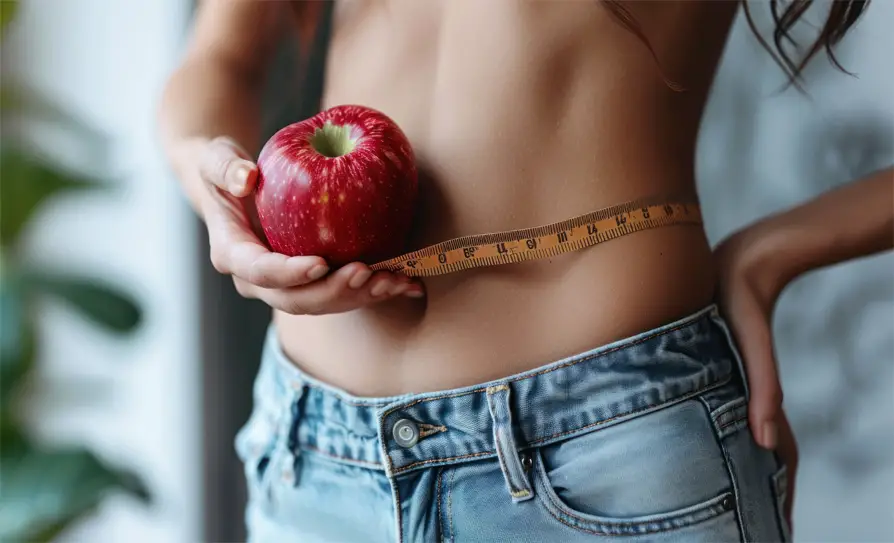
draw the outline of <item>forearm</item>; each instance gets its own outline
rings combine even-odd
[[[218,136],[227,136],[239,143],[252,157],[256,152],[259,138],[260,78],[253,74],[244,73],[207,53],[190,56],[171,77],[165,89],[159,111],[159,120],[163,147],[173,169],[194,209],[199,212],[206,192],[194,166],[197,149],[208,140]]]
[[[756,272],[781,289],[793,279],[808,271],[891,249],[894,245],[894,169],[888,168],[844,186],[825,193],[802,205],[760,221],[743,232],[752,253],[748,260],[761,269]]]

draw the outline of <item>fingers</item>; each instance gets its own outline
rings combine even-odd
[[[303,285],[322,278],[329,270],[325,260],[314,256],[301,256],[291,257],[278,253],[270,252],[247,226],[228,214],[225,208],[219,207],[206,214],[206,222],[208,230],[212,264],[218,272],[233,275],[253,285],[264,288],[287,288]]]
[[[780,430],[778,451],[781,458],[788,470],[788,490],[784,507],[786,519],[788,522],[790,530],[794,531],[793,522],[793,505],[795,496],[797,473],[799,459],[798,454],[797,442],[786,415],[783,409],[780,409],[779,414],[777,418]]]
[[[782,405],[783,395],[778,375],[769,320],[757,303],[751,302],[737,304],[736,318],[733,324],[743,358],[749,386],[750,396],[748,410],[749,424],[755,440],[761,446],[768,449],[775,449],[778,443],[779,429],[777,417]]]
[[[246,297],[260,299],[272,307],[291,314],[314,315],[344,312],[399,296],[423,296],[422,286],[403,275],[386,272],[373,272],[363,263],[351,263],[337,270],[324,279],[298,287],[283,289],[272,289],[260,287],[238,277],[234,277],[234,282],[239,293]]]
[[[251,161],[247,153],[237,144],[229,138],[220,137],[213,140],[205,146],[199,159],[199,170],[202,177],[209,183],[238,197],[245,197],[253,191],[256,184],[258,171],[255,163]]]
[[[246,241],[230,244],[228,252],[229,273],[260,287],[267,288],[286,288],[304,285],[322,278],[330,270],[323,258],[308,256],[289,257],[282,254],[270,252],[260,243]]]

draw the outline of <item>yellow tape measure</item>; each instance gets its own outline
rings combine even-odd
[[[555,223],[532,228],[462,237],[436,244],[371,266],[371,270],[387,270],[411,276],[435,276],[480,267],[493,266],[551,257],[588,247],[643,230],[679,224],[701,224],[702,218],[698,204],[692,201],[676,200],[668,201],[640,200],[607,208]]]

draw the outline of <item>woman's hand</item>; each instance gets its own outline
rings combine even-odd
[[[788,283],[804,273],[830,265],[894,249],[894,208],[890,205],[894,197],[894,168],[886,168],[827,192],[793,208],[763,219],[735,234],[720,244],[715,252],[719,273],[719,303],[742,353],[751,395],[749,403],[749,424],[756,441],[765,448],[776,449],[789,468],[790,491],[787,506],[789,521],[797,464],[797,449],[794,437],[782,408],[783,397],[776,366],[772,337],[772,316],[778,296]]]
[[[226,137],[196,144],[198,172],[208,193],[201,201],[201,212],[208,229],[211,261],[218,272],[232,276],[237,291],[244,297],[259,299],[276,309],[292,314],[322,314],[343,312],[398,296],[422,297],[424,293],[421,285],[404,275],[381,271],[373,273],[365,264],[357,262],[342,267],[330,274],[325,259],[314,256],[291,257],[269,251],[263,241],[252,196],[257,180],[258,168],[237,144]]]
[[[772,316],[779,295],[787,281],[786,276],[777,272],[770,262],[773,258],[773,242],[754,228],[737,233],[720,244],[716,251],[719,275],[719,306],[730,327],[742,356],[749,385],[750,398],[748,407],[749,425],[756,442],[763,447],[776,450],[788,468],[789,489],[786,507],[786,515],[790,525],[798,458],[797,444],[782,406],[783,394],[777,370],[772,334]]]

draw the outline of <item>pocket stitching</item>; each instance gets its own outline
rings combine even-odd
[[[637,409],[591,423],[581,427],[563,432],[559,432],[552,435],[530,441],[530,445],[539,445],[551,444],[546,442],[558,437],[563,437],[580,432],[581,436],[600,426],[605,426],[639,417],[674,405],[692,399],[710,391],[728,384],[732,377],[727,377],[721,380],[690,392],[660,402],[643,408]]]
[[[713,519],[734,509],[723,506],[723,501],[734,498],[734,491],[727,491],[701,503],[672,512],[639,517],[644,520],[620,521],[577,512],[562,501],[553,489],[546,474],[539,449],[536,454],[535,482],[539,490],[540,500],[545,506],[550,515],[564,524],[578,530],[597,535],[611,536],[644,534],[665,532],[680,529]],[[672,523],[686,516],[694,516],[692,520],[677,524]],[[570,520],[562,519],[560,515],[568,516]]]
[[[788,495],[788,468],[785,463],[771,476],[771,488],[773,492],[773,501],[782,538],[783,541],[790,541],[790,531],[785,515],[785,505]]]

